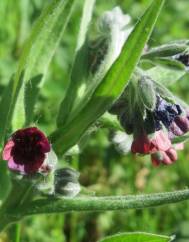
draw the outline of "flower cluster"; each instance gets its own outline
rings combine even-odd
[[[43,173],[47,173],[51,170],[53,165],[49,161],[48,157],[51,151],[51,147],[49,142],[47,138],[40,130],[35,127],[29,127],[31,128],[20,129],[13,133],[11,137],[5,146],[3,152],[3,159],[8,161],[8,166],[10,170],[16,171],[22,174],[32,174],[38,172]]]
[[[177,159],[177,150],[183,149],[183,144],[179,144],[175,145],[173,141],[176,136],[181,136],[189,131],[189,111],[177,102],[169,99],[159,93],[156,88],[155,84],[152,79],[150,86],[154,86],[152,92],[146,88],[144,92],[146,96],[141,95],[137,81],[134,85],[131,82],[121,97],[113,106],[110,111],[112,113],[117,115],[122,126],[128,134],[133,134],[133,140],[131,146],[131,152],[135,154],[144,154],[142,155],[150,154],[152,163],[156,166],[162,163],[168,165],[174,163]],[[154,97],[150,94],[154,92]],[[149,77],[147,81],[149,82]]]

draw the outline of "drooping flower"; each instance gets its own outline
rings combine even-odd
[[[189,131],[189,119],[185,116],[178,116],[178,118],[177,116],[171,124],[170,123],[169,129],[169,133],[170,137],[178,136],[182,136],[184,134]]]
[[[171,142],[169,139],[167,134],[161,130],[157,131],[156,131],[154,135],[151,137],[145,133],[141,134],[141,135],[136,137],[133,142],[131,148],[132,153],[146,154],[150,154],[159,151],[164,151],[168,150],[171,146]]]
[[[3,159],[8,161],[8,166],[10,170],[16,171],[22,174],[32,174],[38,172],[44,172],[44,173],[48,172],[51,168],[47,162],[49,153],[51,149],[50,143],[45,135],[40,130],[35,127],[28,127],[30,128],[20,129],[13,133],[11,137],[5,146],[3,152]]]
[[[152,154],[151,157],[152,163],[154,166],[158,166],[162,163],[166,165],[169,165],[173,163],[177,160],[177,153],[175,149],[173,148],[171,148],[166,151],[160,151]]]
[[[156,107],[154,111],[154,118],[156,122],[157,123],[161,123],[167,128],[169,128],[172,122],[182,113],[182,110],[180,106],[181,105],[170,103],[165,100],[158,95],[157,96],[156,101],[157,99],[156,106]],[[155,124],[158,126],[161,126],[159,125]]]
[[[183,135],[189,131],[189,111],[187,111],[186,106],[183,102],[181,102],[176,98],[165,88],[161,85],[157,85],[149,76],[142,76],[142,83],[140,78],[130,82],[121,96],[114,104],[110,110],[111,114],[116,114],[121,125],[127,134],[133,135],[133,141],[131,147],[131,152],[135,154],[150,154],[151,156],[152,163],[156,165],[162,164],[172,164],[177,158],[177,154],[175,146],[172,142],[175,137]]]

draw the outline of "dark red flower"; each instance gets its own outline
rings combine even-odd
[[[11,138],[7,143],[4,148],[3,153],[3,158],[4,160],[8,160],[8,167],[12,170],[19,171],[20,173],[27,174],[35,173],[36,172],[45,170],[48,167],[44,166],[44,162],[46,158],[48,151],[49,153],[51,148],[47,138],[40,130],[35,127],[31,127],[29,128],[21,129],[12,134]]]
[[[161,130],[157,131],[156,131],[152,138],[151,137],[145,133],[142,134],[136,137],[133,142],[131,148],[132,153],[147,154],[156,153],[154,152],[160,151],[164,151],[168,150],[171,146],[171,142],[169,139],[167,134]]]

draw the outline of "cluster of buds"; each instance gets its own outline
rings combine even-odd
[[[132,79],[122,95],[111,108],[110,113],[116,114],[122,126],[125,130],[127,134],[133,134],[133,140],[131,146],[131,152],[135,154],[141,154],[143,155],[150,154],[152,162],[156,167],[162,163],[168,165],[174,163],[177,159],[177,154],[176,150],[183,149],[183,144],[174,144],[175,137],[183,135],[189,131],[189,111],[186,106],[184,106],[163,86],[153,81],[150,77],[144,75],[140,75]]]

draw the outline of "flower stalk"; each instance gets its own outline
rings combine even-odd
[[[138,195],[116,196],[88,197],[64,198],[65,199],[57,198],[53,198],[41,199],[33,201],[23,206],[19,206],[14,209],[9,211],[7,209],[3,215],[1,212],[0,221],[0,232],[4,229],[6,225],[26,216],[41,214],[47,214],[68,212],[77,211],[93,212],[102,211],[122,210],[133,209],[140,209],[170,204],[188,200],[189,198],[189,189],[184,189],[186,190],[182,190],[171,192],[157,193],[145,195]]]

